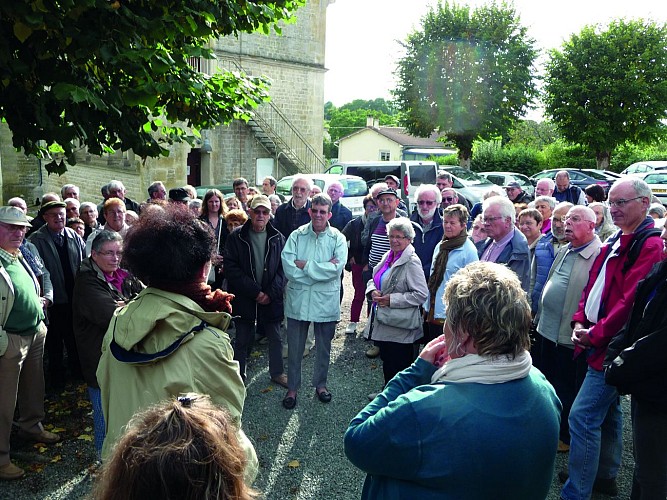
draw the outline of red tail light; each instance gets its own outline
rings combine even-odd
[[[408,178],[407,169],[406,172],[404,175],[402,183],[404,196],[407,197],[409,196],[408,182]]]

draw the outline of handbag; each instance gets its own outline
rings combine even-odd
[[[419,306],[412,306],[414,307],[403,308],[381,307],[376,307],[376,318],[379,323],[396,328],[411,330],[419,328],[422,323],[422,317],[420,313]]]
[[[382,307],[375,307],[375,317],[380,324],[402,329],[411,330],[419,328],[422,324],[422,316],[419,306],[415,306],[404,308]],[[402,279],[407,272],[407,267],[403,264],[395,275],[392,274],[388,288],[382,291],[384,295],[392,293],[397,283]]]

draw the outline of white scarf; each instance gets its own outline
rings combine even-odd
[[[527,376],[532,366],[532,359],[528,351],[524,350],[513,359],[510,355],[503,355],[494,357],[482,356],[475,354],[469,354],[459,358],[449,360],[432,375],[431,383],[444,382],[495,384],[502,383],[523,378]]]

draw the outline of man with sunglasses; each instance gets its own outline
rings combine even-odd
[[[416,189],[417,210],[411,215],[410,219],[413,223],[416,234],[413,243],[416,253],[421,260],[425,278],[428,281],[432,259],[435,248],[441,240],[443,236],[443,231],[442,220],[438,208],[442,200],[441,192],[436,185],[428,184],[422,184]]]

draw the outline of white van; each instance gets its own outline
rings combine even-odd
[[[340,201],[345,206],[350,209],[354,217],[362,215],[364,211],[363,204],[363,199],[368,193],[368,187],[363,178],[350,175],[334,175],[333,174],[299,174],[302,176],[309,179],[325,193],[332,182],[337,181],[342,184],[344,192],[343,196]],[[276,189],[276,193],[283,195],[288,201],[291,197],[291,188],[294,176],[285,176],[277,182]]]
[[[395,175],[401,182],[401,197],[409,208],[409,213],[414,209],[416,188],[422,184],[436,184],[437,164],[432,161],[354,161],[352,162],[337,162],[327,169],[326,173],[355,175],[363,178],[369,187],[378,182],[383,182],[387,175]]]

